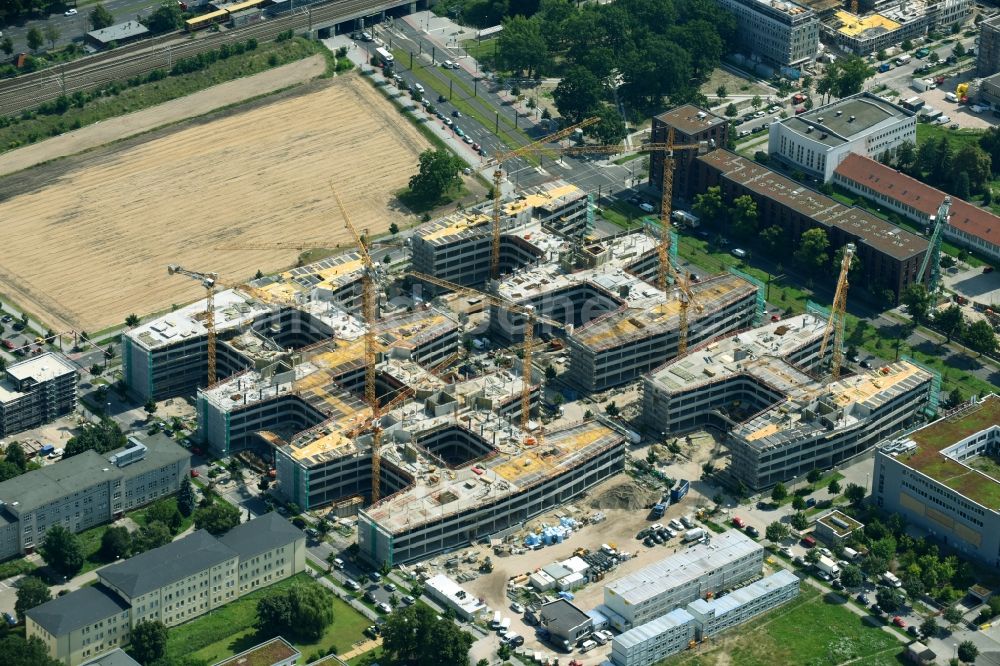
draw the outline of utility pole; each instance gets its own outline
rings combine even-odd
[[[498,136],[499,130],[499,112],[496,112],[496,117],[495,134],[497,134]]]
[[[449,101],[451,101],[453,94],[453,85],[454,81],[453,79],[449,79]]]

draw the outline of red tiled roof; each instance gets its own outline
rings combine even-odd
[[[834,171],[841,177],[865,186],[886,197],[910,206],[927,216],[935,215],[945,193],[867,157],[850,153]],[[952,197],[951,215],[948,225],[1000,247],[1000,217],[956,197]]]

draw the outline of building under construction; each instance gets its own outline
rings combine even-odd
[[[827,320],[818,314],[804,314],[743,332],[722,336],[655,370],[643,379],[642,419],[645,427],[653,432],[677,434],[707,427],[720,431],[732,457],[728,472],[733,483],[757,491],[816,469],[828,469],[863,452],[914,422],[924,410],[936,406],[939,377],[907,359],[831,381],[816,378],[816,371],[822,364],[819,355]]]

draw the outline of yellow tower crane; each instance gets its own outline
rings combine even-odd
[[[442,279],[410,270],[407,275],[454,292],[480,298],[497,307],[522,315],[526,318],[524,329],[524,351],[522,361],[522,385],[520,421],[522,430],[527,432],[530,415],[530,394],[532,382],[531,372],[532,366],[532,354],[534,343],[534,326],[540,322],[561,329],[565,326],[554,320],[537,314],[534,307],[520,305],[509,300],[492,294],[485,293],[469,287],[464,287]]]
[[[216,339],[214,297],[219,277],[218,273],[212,272],[198,272],[185,269],[175,264],[169,264],[168,269],[168,275],[183,275],[201,282],[206,289],[206,299],[205,324],[207,333],[208,372],[206,385],[211,386],[217,382],[216,355]]]
[[[848,276],[856,248],[852,242],[844,246],[840,272],[837,283],[833,302],[823,336],[819,353],[820,361],[824,357],[832,332],[834,340],[831,367],[832,377],[835,382],[839,377],[841,368],[843,337],[846,320],[846,300],[849,283]]]
[[[376,364],[377,346],[376,337],[377,315],[376,309],[377,287],[377,267],[368,252],[367,246],[354,226],[342,201],[331,183],[335,200],[358,249],[364,268],[362,276],[362,314],[366,325],[364,337],[365,379],[364,392],[365,400],[372,412],[372,504],[380,500],[380,474],[381,468],[380,445],[381,435],[379,419],[380,415],[379,401],[376,391]]]
[[[556,142],[570,135],[575,131],[590,126],[600,121],[597,117],[586,119],[579,123],[567,127],[536,141],[516,149],[495,155],[486,165],[494,167],[493,180],[493,208],[490,276],[494,279],[499,278],[499,255],[501,231],[501,186],[503,178],[503,164],[510,159],[531,153],[545,150],[545,144]]]

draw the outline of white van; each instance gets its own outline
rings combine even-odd
[[[734,248],[731,252],[732,255],[737,258],[742,259],[746,258],[747,254],[745,250],[738,248]]]
[[[425,90],[423,86],[422,85],[418,83],[414,83],[412,88],[421,94],[424,94]]]
[[[579,650],[581,654],[589,651],[597,647],[599,645],[593,640],[586,640],[581,646]]]
[[[498,629],[501,625],[501,616],[500,612],[495,612],[489,626],[492,629]]]
[[[958,98],[955,93],[949,92],[944,95],[946,101],[954,103],[958,103]]]

